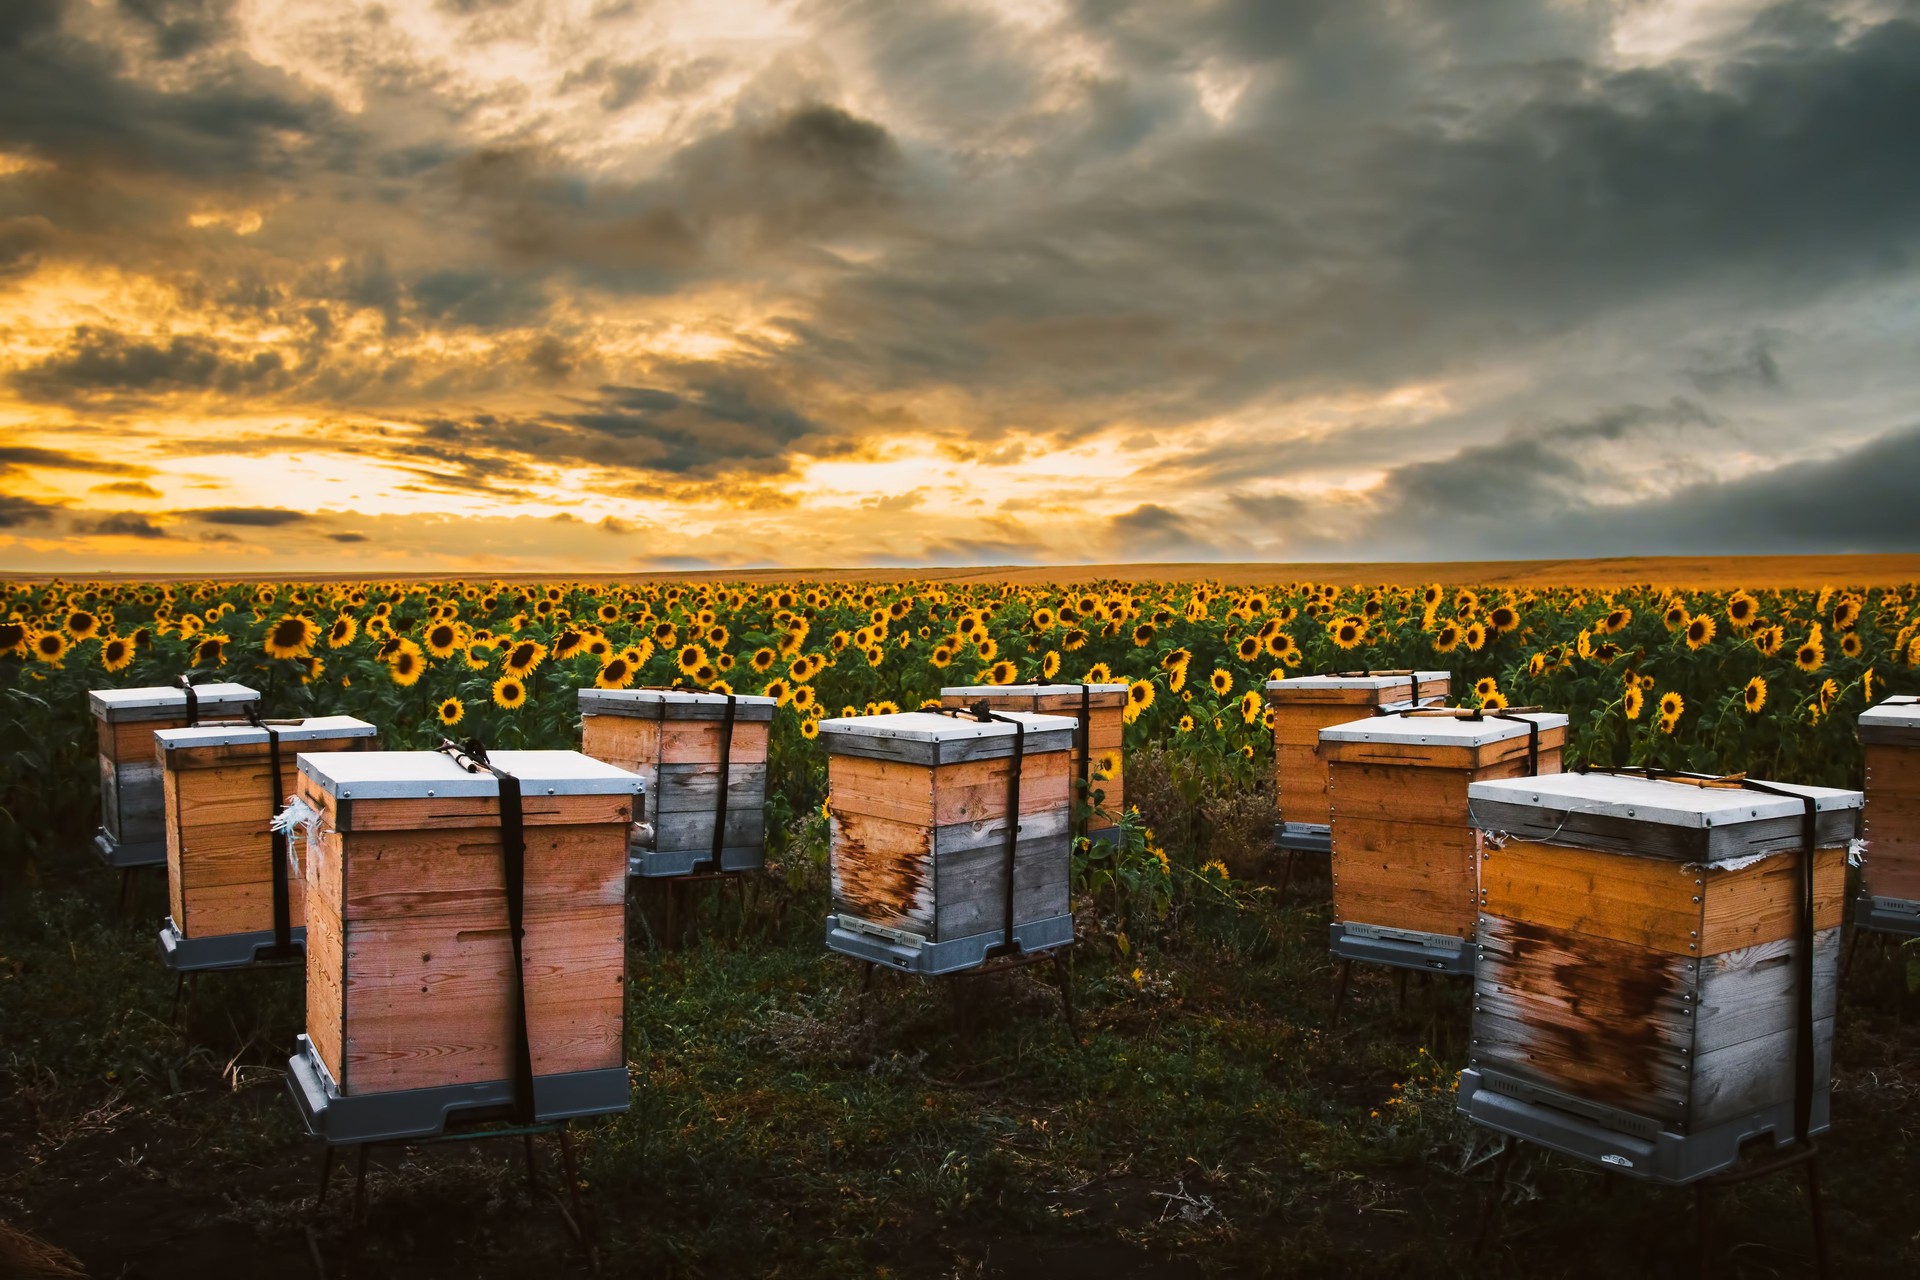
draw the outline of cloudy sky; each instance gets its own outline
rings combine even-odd
[[[1489,557],[1920,548],[1920,2],[1702,0],[849,0],[3,0],[0,4],[0,565],[17,569],[511,570]]]

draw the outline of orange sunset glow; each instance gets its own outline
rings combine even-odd
[[[1920,32],[1896,4],[1842,4],[1800,26],[1742,0],[1447,7],[1037,4],[617,3],[612,0],[16,0],[0,18],[0,557],[15,570],[434,572],[1379,559],[1911,549],[1919,531],[1897,479],[1920,471],[1911,374],[1920,196],[1907,150]]]

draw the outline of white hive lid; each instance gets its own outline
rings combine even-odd
[[[997,719],[983,722],[969,715],[947,715],[917,711],[881,715],[830,719],[820,722],[820,733],[830,752],[904,761],[928,766],[1010,756],[1017,737],[1014,720],[1025,727],[1024,748],[1026,755],[1070,749],[1079,726],[1074,717],[1023,711],[995,711]]]
[[[1342,742],[1374,742],[1423,745],[1477,747],[1512,739],[1530,737],[1529,721],[1543,730],[1567,728],[1569,721],[1565,713],[1520,713],[1513,719],[1428,716],[1393,714],[1365,718],[1322,729],[1319,736],[1324,740]]]
[[[165,750],[247,744],[267,744],[270,739],[266,730],[246,723],[157,730],[154,737]],[[373,737],[378,733],[374,725],[350,716],[325,716],[285,722],[266,721],[283,744],[322,740]]]
[[[1564,773],[1534,777],[1476,782],[1469,785],[1470,802],[1491,802],[1558,813],[1570,810],[1639,822],[1703,830],[1785,818],[1798,819],[1804,815],[1802,796],[1814,798],[1817,812],[1861,809],[1864,797],[1857,791],[1790,784],[1766,783],[1792,794],[1782,796],[1730,786],[1696,786],[1684,781],[1654,779],[1628,774]]]
[[[435,797],[488,797],[498,795],[499,780],[485,769],[470,773],[447,754],[438,751],[308,752],[298,756],[299,768],[335,798],[360,800]],[[492,764],[521,780],[523,795],[640,794],[643,780],[636,775],[578,752],[558,750],[503,750],[490,753]]]
[[[1920,698],[1898,697],[1888,699],[1861,714],[1858,720],[1858,736],[1863,743],[1877,745],[1920,745]]]
[[[1268,691],[1298,689],[1338,689],[1387,690],[1410,684],[1409,675],[1387,675],[1353,674],[1349,675],[1310,675],[1267,681],[1265,687]],[[1413,676],[1422,684],[1450,680],[1450,673],[1446,671],[1416,671]]]
[[[729,695],[700,690],[636,689],[608,690],[582,687],[577,694],[580,711],[645,719],[692,720],[719,720],[724,717]],[[769,721],[778,705],[777,699],[761,695],[733,695],[735,720],[740,721]]]
[[[96,690],[88,692],[92,714],[110,719],[145,719],[164,718],[165,714],[175,712],[184,715],[187,703],[185,690],[178,685]],[[199,708],[230,708],[259,702],[260,693],[246,686],[226,681],[193,686]]]
[[[941,688],[941,697],[1076,696],[1082,686],[1074,683],[1045,683],[1040,684],[951,686]],[[1125,693],[1130,686],[1124,682],[1093,682],[1086,686],[1093,693]]]

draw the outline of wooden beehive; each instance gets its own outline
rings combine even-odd
[[[1125,812],[1123,732],[1129,685],[1117,682],[1088,684],[1085,696],[1086,720],[1081,722],[1083,699],[1081,686],[1074,684],[1042,684],[948,687],[941,689],[941,705],[966,709],[982,702],[995,711],[1027,711],[1074,717],[1081,737],[1074,746],[1074,777],[1088,783],[1089,793],[1099,792],[1101,808],[1116,817]],[[1081,771],[1080,754],[1084,745],[1086,769]]]
[[[836,912],[936,944],[1004,931],[1009,787],[1017,733],[1012,723],[912,712],[822,721],[821,737],[828,747],[831,876]],[[1014,926],[1068,914],[1073,719],[1027,712],[1001,713],[1025,725],[1014,863]]]
[[[1804,841],[1804,794],[1816,800],[1813,989],[1816,1119],[1825,1115],[1848,842],[1857,835],[1862,796],[1855,792],[1806,787],[1787,798],[1739,788],[1608,774],[1563,774],[1556,777],[1479,782],[1469,788],[1472,819],[1487,835],[1480,859],[1481,912],[1471,1060],[1475,1072],[1597,1111],[1610,1129],[1689,1135],[1756,1130],[1794,1101],[1795,1036],[1800,1017],[1797,923]]]
[[[1266,699],[1275,716],[1273,730],[1277,803],[1282,822],[1322,828],[1330,824],[1327,765],[1320,752],[1320,731],[1367,714],[1372,708],[1414,699],[1417,676],[1419,700],[1444,699],[1449,693],[1450,677],[1445,671],[1420,673],[1317,675],[1269,681],[1266,686]]]
[[[1478,922],[1478,833],[1469,821],[1468,788],[1472,782],[1561,772],[1568,720],[1564,714],[1529,713],[1510,719],[1415,713],[1377,716],[1323,729],[1319,748],[1329,770],[1334,920],[1469,940]]]
[[[192,939],[269,931],[274,928],[272,846],[269,822],[296,788],[298,753],[370,750],[375,746],[375,726],[348,716],[268,722],[280,738],[280,786],[274,787],[267,729],[244,724],[158,730],[153,736],[162,770],[170,904],[173,923],[180,937]],[[290,925],[304,925],[304,875],[289,874]]]
[[[1860,715],[1857,730],[1866,755],[1865,822],[1867,850],[1863,866],[1863,892],[1868,898],[1920,905],[1920,698],[1890,699]],[[1909,910],[1901,915],[1920,914]]]
[[[307,878],[307,1035],[342,1097],[500,1081],[512,1077],[511,958],[498,780],[489,772],[471,773],[439,752],[306,753],[299,757],[298,796],[320,816],[301,843]],[[571,751],[498,751],[491,762],[522,781],[525,846],[523,966],[527,1017],[535,1078],[624,1068],[624,927],[628,837],[639,780],[625,771]]]
[[[153,739],[154,731],[188,725],[188,696],[181,686],[90,690],[89,701],[98,737],[103,836],[114,860],[124,865],[165,861],[165,824],[162,774]],[[248,709],[259,704],[258,692],[235,683],[209,683],[194,687],[195,723],[228,723],[243,720]]]
[[[581,689],[578,694],[582,720],[582,749],[587,755],[639,775],[644,783],[648,843],[642,848],[671,870],[688,871],[712,858],[720,797],[718,781],[724,747],[728,774],[721,853],[720,869],[733,870],[761,865],[764,860],[766,779],[769,733],[777,700],[760,696],[735,695],[731,735],[723,734],[728,695],[696,691],[644,689],[620,690]]]

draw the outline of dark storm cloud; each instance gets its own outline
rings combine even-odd
[[[116,481],[94,486],[89,492],[128,497],[157,499],[162,496],[161,492],[152,486],[141,481]]]
[[[341,531],[324,535],[333,542],[346,544],[366,542],[370,540],[368,535],[351,531]]]
[[[139,513],[120,512],[76,521],[75,530],[85,535],[94,536],[128,537],[149,540],[170,537],[166,530]]]
[[[67,451],[32,446],[0,445],[0,470],[23,466],[92,473],[132,476],[147,476],[153,474],[151,468],[116,462]]]
[[[207,523],[224,526],[272,528],[307,522],[315,518],[306,513],[282,508],[257,508],[228,507],[224,508],[202,508],[174,512],[177,517],[194,519]]]
[[[178,335],[162,341],[149,341],[89,326],[79,326],[62,351],[19,369],[10,377],[13,388],[25,398],[43,401],[83,400],[96,396],[159,394],[174,392],[215,392],[232,395],[274,391],[286,385],[290,376],[283,357],[276,349],[247,353],[205,338]]]
[[[54,514],[62,508],[57,504],[46,503],[23,497],[0,493],[0,529],[15,529],[30,525],[44,525],[50,522]]]

